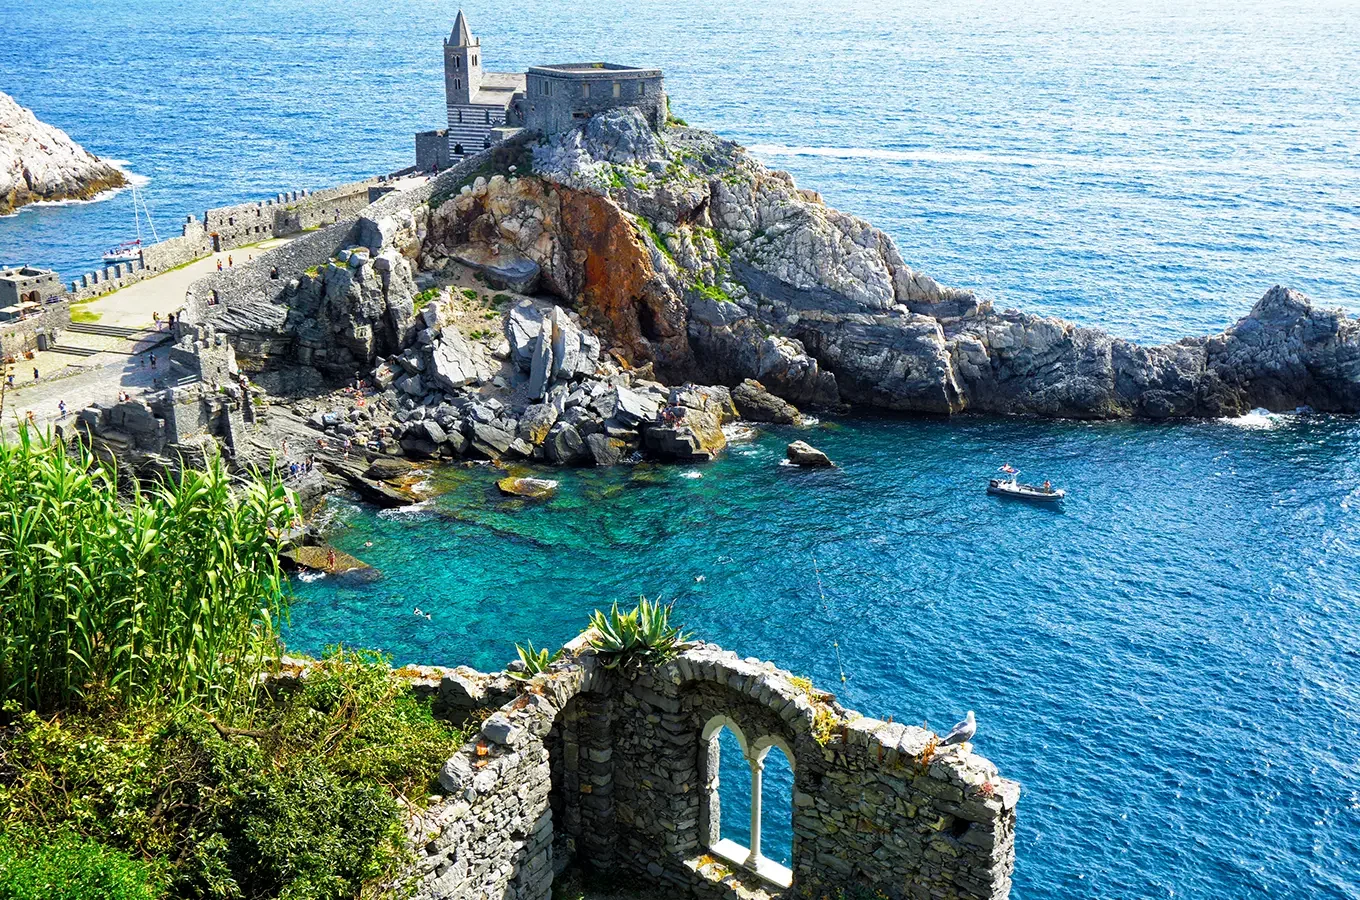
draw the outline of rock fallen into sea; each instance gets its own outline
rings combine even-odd
[[[557,480],[510,476],[497,481],[497,486],[500,491],[508,495],[525,497],[532,499],[544,499],[554,495],[559,485]]]
[[[787,445],[786,454],[789,461],[798,466],[812,468],[822,468],[835,466],[823,451],[820,451],[800,439]]]
[[[798,424],[801,420],[800,413],[796,407],[766,390],[761,383],[753,379],[747,379],[731,390],[731,397],[741,418],[749,421],[779,424]]]

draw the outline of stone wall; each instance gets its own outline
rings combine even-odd
[[[41,349],[40,343],[55,343],[61,332],[70,325],[70,302],[64,299],[54,303],[45,303],[38,314],[27,318],[0,323],[0,357],[17,356],[28,350]]]
[[[662,72],[658,69],[634,69],[601,64],[601,68],[585,70],[548,67],[531,67],[528,72],[525,96],[517,97],[507,123],[547,134],[564,131],[580,124],[582,120],[614,108],[631,107],[640,109],[653,128],[658,130],[664,126],[668,113]]]
[[[867,889],[892,899],[1001,900],[1009,894],[1018,785],[1000,777],[993,765],[964,747],[939,748],[926,730],[859,716],[775,666],[698,643],[667,664],[629,676],[605,668],[579,637],[550,671],[522,685],[520,695],[487,719],[478,735],[444,766],[439,780],[446,793],[411,825],[419,860],[414,874],[420,899],[484,897],[547,900],[555,873],[570,861],[603,873],[625,873],[677,896],[725,898],[822,896]],[[734,733],[751,768],[755,810],[762,809],[760,775],[766,755],[778,747],[793,767],[793,864],[788,870],[761,855],[757,837],[750,849],[719,838],[718,733],[724,727]]]

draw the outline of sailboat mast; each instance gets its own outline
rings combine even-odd
[[[153,243],[159,243],[159,239],[154,227],[154,223],[152,219],[146,202],[143,195],[142,202],[142,207],[147,219],[149,230],[150,228],[153,238]]]
[[[137,233],[137,242],[140,247],[141,240],[140,219],[137,208],[137,193],[135,183],[131,187],[134,212],[134,222]]]

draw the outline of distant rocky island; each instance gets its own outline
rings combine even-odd
[[[32,111],[22,106],[7,94],[0,92],[0,215],[8,214],[27,204],[42,201],[87,200],[106,190],[123,186],[128,182],[124,172],[84,149],[60,129],[38,120]]]

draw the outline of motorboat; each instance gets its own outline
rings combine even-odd
[[[1005,464],[1000,470],[1008,477],[990,478],[987,492],[991,494],[1036,502],[1055,503],[1065,498],[1065,490],[1052,488],[1051,483],[1045,482],[1042,486],[1018,482],[1019,471]]]

